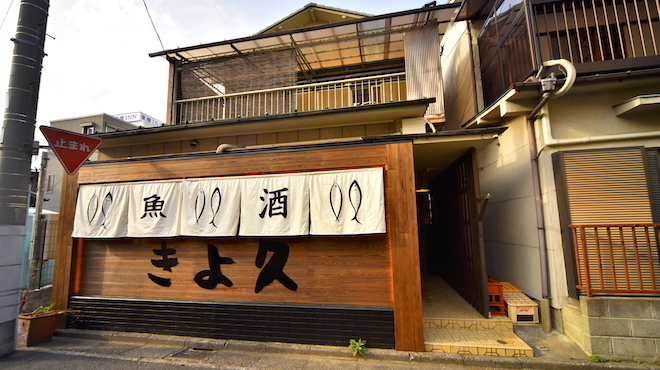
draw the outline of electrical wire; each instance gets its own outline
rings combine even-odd
[[[13,4],[13,0],[12,0],[9,5],[8,9],[2,21],[2,23],[0,23],[0,28],[1,30],[9,13]]]
[[[147,14],[154,30],[157,36],[161,46],[161,47],[163,51],[165,49],[163,43],[159,34],[154,23],[149,11],[148,7],[146,3],[146,0],[143,0],[143,3],[145,7]]]

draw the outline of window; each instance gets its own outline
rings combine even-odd
[[[378,83],[373,81],[360,81],[351,85],[353,104],[355,106],[361,105],[376,104],[380,102],[380,87]]]
[[[46,189],[46,192],[50,194],[51,192],[52,194],[55,186],[55,175],[53,174],[48,174]]]
[[[94,126],[92,125],[82,126],[82,133],[88,135],[93,135],[95,132]]]

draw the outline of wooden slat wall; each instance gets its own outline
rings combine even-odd
[[[84,269],[80,278],[82,289],[79,294],[87,296],[105,296],[222,301],[259,302],[282,302],[378,306],[392,307],[392,292],[390,272],[390,252],[384,235],[355,237],[321,238],[306,237],[273,239],[287,243],[290,247],[289,257],[283,270],[299,287],[296,291],[289,290],[276,280],[258,293],[254,293],[257,279],[262,269],[255,266],[259,242],[257,238],[187,239],[177,238],[164,241],[167,247],[177,251],[168,258],[177,258],[179,263],[168,272],[151,264],[151,260],[161,260],[152,250],[161,248],[161,239],[86,240],[84,250]],[[221,273],[233,282],[231,288],[219,283],[215,289],[203,289],[194,282],[195,275],[201,271],[208,270],[207,247],[209,243],[217,247],[220,256],[232,258],[235,264],[221,264]],[[148,272],[159,277],[171,279],[171,286],[165,287],[158,285],[149,279]]]
[[[380,288],[362,295],[360,304],[381,304],[389,300],[394,310],[396,350],[424,351],[420,275],[414,183],[412,142],[392,144],[353,146],[311,150],[289,151],[239,155],[221,155],[208,157],[170,160],[131,162],[83,166],[79,172],[77,184],[137,181],[299,171],[307,171],[375,166],[385,166],[385,177],[386,211],[388,231],[384,245],[379,244],[377,235],[373,244],[368,243],[365,251],[340,256],[334,260],[342,262],[337,268],[349,281],[351,276],[345,265],[350,258],[362,259],[356,268],[368,267],[368,273],[360,273],[362,277]],[[64,192],[61,223],[65,229],[61,235],[71,235],[77,187],[75,183]],[[68,274],[72,271],[73,248],[70,238],[62,237],[58,244],[58,268]],[[85,260],[95,260],[98,266],[111,255],[112,249],[105,249],[94,243],[84,247]],[[70,279],[64,279],[64,272],[52,297],[60,302],[67,302],[72,287]],[[92,266],[84,266],[81,289],[88,292],[94,289],[105,289],[95,285],[90,275],[97,274]],[[304,243],[292,242],[292,251],[308,251],[307,261],[319,261],[319,251]],[[330,249],[336,254],[341,249],[361,249],[363,237],[349,238],[345,246],[336,245]],[[254,261],[254,246],[245,246],[246,255],[239,255],[240,248],[234,246],[227,249],[242,261]],[[152,268],[149,259],[154,243],[149,241],[145,257],[139,256],[139,263],[147,269]],[[236,274],[237,282],[246,279],[242,284],[254,290],[254,276]],[[388,279],[391,286],[391,297],[382,286],[382,278]],[[391,267],[388,276],[383,269],[382,261],[388,261]],[[345,300],[359,304],[354,298],[357,292],[351,292]],[[117,249],[130,256],[130,247],[122,247]],[[377,261],[368,261],[376,250]],[[284,269],[294,268],[294,263],[290,261]],[[381,252],[383,248],[390,254],[387,259]],[[320,245],[330,246],[322,237]],[[274,283],[273,289],[285,289]],[[350,283],[361,284],[362,280],[358,279]],[[328,299],[319,294],[316,300]],[[308,266],[308,274],[316,268]],[[99,273],[96,279],[101,279],[103,275]],[[224,257],[223,246],[219,251]],[[379,266],[372,269],[372,262]],[[281,300],[278,294],[274,301]],[[342,298],[337,297],[335,304]]]
[[[348,168],[370,166],[385,165],[386,158],[384,146],[373,145],[342,148],[337,148],[314,151],[273,152],[247,155],[220,155],[213,157],[156,161],[149,161],[130,163],[118,163],[105,165],[83,166],[80,171],[78,183],[83,184],[153,180],[180,178],[187,178],[234,175],[297,171],[311,171],[321,169]]]

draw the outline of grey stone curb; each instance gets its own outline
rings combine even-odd
[[[140,333],[136,333],[71,329],[58,329],[56,335],[62,337],[106,341],[112,341],[148,345],[146,344],[179,347],[248,352],[306,356],[318,356],[349,359],[353,357],[352,352],[346,347],[298,344],[274,342],[262,342],[214,339]],[[584,360],[568,360],[546,359],[542,357],[502,357],[422,352],[410,352],[380,349],[369,349],[361,360],[372,361],[391,361],[402,362],[435,363],[471,367],[479,367],[492,369],[571,370],[633,369],[660,370],[660,366],[655,366],[651,364],[639,364],[631,362],[616,362],[596,363]]]

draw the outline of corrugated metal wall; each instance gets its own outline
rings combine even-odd
[[[427,114],[436,115],[440,115],[444,114],[444,110],[441,83],[441,72],[438,39],[438,28],[437,21],[429,21],[426,25],[412,30],[406,31],[404,38],[405,62],[407,89],[407,96],[409,100],[435,97],[437,101],[429,106]]]

